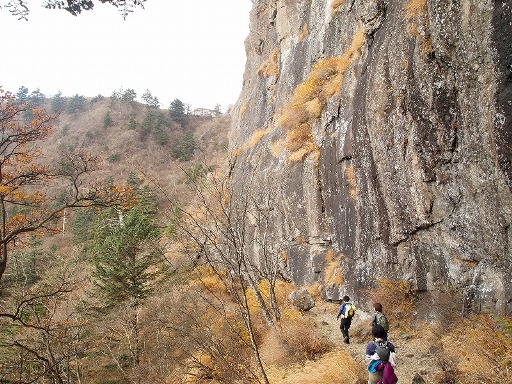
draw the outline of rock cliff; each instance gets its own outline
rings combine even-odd
[[[459,290],[469,301],[493,310],[510,312],[512,305],[511,230],[512,210],[512,2],[504,0],[253,0],[249,35],[246,41],[247,61],[242,92],[234,109],[231,131],[232,181],[241,192],[250,179],[255,202],[273,195],[271,227],[254,224],[253,233],[265,231],[273,237],[274,253],[279,254],[283,274],[301,285],[321,284],[325,298],[336,299],[346,293],[357,296],[377,278],[387,277],[409,280],[418,291]],[[262,250],[256,245],[252,248],[255,256]]]

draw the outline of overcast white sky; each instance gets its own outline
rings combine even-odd
[[[61,91],[65,97],[79,94],[87,97],[99,95],[110,96],[114,90],[131,88],[135,90],[139,99],[146,89],[159,99],[162,108],[167,108],[172,100],[177,98],[195,108],[212,108],[219,103],[223,109],[235,103],[241,90],[243,72],[246,60],[244,42],[249,32],[249,13],[252,0],[147,0],[144,10],[139,8],[124,20],[115,7],[96,2],[94,10],[84,12],[76,18],[66,11],[42,9],[40,0],[27,0],[30,10],[29,21],[18,20],[5,9],[0,9],[1,40],[0,85],[3,89],[16,93],[20,86],[26,86],[30,92],[38,88],[49,97]]]

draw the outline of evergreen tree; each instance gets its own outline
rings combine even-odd
[[[156,211],[150,197],[143,194],[138,204],[123,214],[113,209],[105,212],[99,219],[94,228],[94,236],[91,251],[93,258],[94,269],[93,274],[98,291],[108,307],[123,302],[128,303],[132,306],[138,306],[143,299],[147,297],[153,288],[157,277],[163,273],[161,266],[162,254],[157,245],[159,231],[156,222]]]
[[[147,105],[150,107],[152,107],[159,108],[160,106],[159,101],[157,97],[153,97],[151,93],[147,88],[146,90],[142,96],[142,101]]]
[[[148,109],[140,125],[140,135],[141,141],[145,141],[150,134],[152,134],[156,142],[163,145],[168,142],[168,137],[166,128],[166,122],[164,116],[160,111],[152,109]]]
[[[196,143],[193,134],[193,132],[189,130],[179,139],[173,147],[171,153],[173,157],[182,161],[187,161],[191,159],[193,155],[196,148]]]
[[[75,94],[69,101],[68,105],[67,110],[70,113],[74,113],[85,110],[85,101],[86,101],[85,97],[77,94]]]
[[[59,113],[65,110],[66,104],[66,99],[62,96],[62,92],[60,91],[52,98],[51,105],[52,111],[56,113]]]
[[[185,104],[181,101],[178,99],[176,99],[170,103],[169,112],[172,119],[176,122],[182,126],[187,122],[187,117],[185,113]]]
[[[131,130],[135,130],[137,126],[137,123],[133,117],[130,117],[129,123],[128,124],[128,128]]]
[[[27,87],[23,86],[21,86],[16,94],[16,101],[22,103],[26,102],[28,98],[28,93],[29,91]]]
[[[44,101],[46,97],[45,96],[43,93],[41,93],[39,88],[38,87],[35,91],[31,92],[31,93],[28,97],[28,101],[31,105],[36,106],[37,106],[41,105]]]
[[[128,88],[130,89],[128,89],[122,93],[122,97],[120,98],[124,101],[131,102],[133,102],[137,96],[135,90]]]
[[[113,122],[109,111],[107,111],[104,116],[103,119],[103,127],[106,128],[107,128],[112,125]]]
[[[93,104],[100,101],[104,99],[104,98],[105,97],[100,94],[98,94],[98,95],[94,97],[91,99],[91,103]]]
[[[93,225],[97,219],[97,214],[94,208],[88,207],[90,208],[84,208],[77,210],[74,214],[72,224],[72,229],[73,239],[75,243],[80,244],[87,244],[88,241],[90,241],[93,235]]]

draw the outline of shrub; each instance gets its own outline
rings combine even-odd
[[[69,100],[67,108],[68,113],[74,113],[79,112],[85,110],[85,101],[86,101],[85,97],[81,95],[76,94]]]
[[[187,161],[191,159],[193,155],[196,148],[196,143],[192,131],[187,131],[182,137],[177,140],[171,151],[171,155],[176,159],[183,161]]]
[[[113,122],[109,111],[107,111],[104,116],[103,119],[103,128],[107,128],[112,125],[112,121]]]
[[[248,147],[253,148],[254,148],[259,141],[273,129],[270,127],[264,130],[256,130],[251,137],[250,141],[249,139]]]
[[[279,334],[282,344],[290,358],[294,361],[304,362],[306,360],[314,360],[334,349],[334,344],[325,338],[318,335],[313,321],[298,314],[292,318],[288,317],[283,318]]]
[[[279,64],[278,66],[279,51],[278,49],[274,49],[269,58],[261,64],[258,70],[258,74],[267,77],[274,76],[272,77],[277,78],[279,73]]]
[[[91,100],[91,104],[93,104],[100,101],[104,99],[104,98],[105,97],[100,94],[98,94],[98,95],[92,98]]]
[[[137,126],[137,124],[135,120],[131,117],[128,124],[128,129],[133,130],[135,130]]]
[[[121,157],[122,156],[118,153],[113,154],[109,155],[107,161],[108,159],[109,163],[115,163],[119,161]]]
[[[373,289],[369,292],[370,299],[374,302],[380,302],[387,317],[390,324],[390,328],[397,329],[409,330],[414,309],[415,297],[413,289],[411,284],[402,280],[394,280],[386,278],[381,278],[375,280]]]

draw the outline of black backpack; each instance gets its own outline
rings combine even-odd
[[[374,341],[374,343],[376,347],[376,351],[375,351],[378,355],[379,356],[379,360],[384,361],[389,361],[390,354],[391,352],[388,345],[387,341]]]

